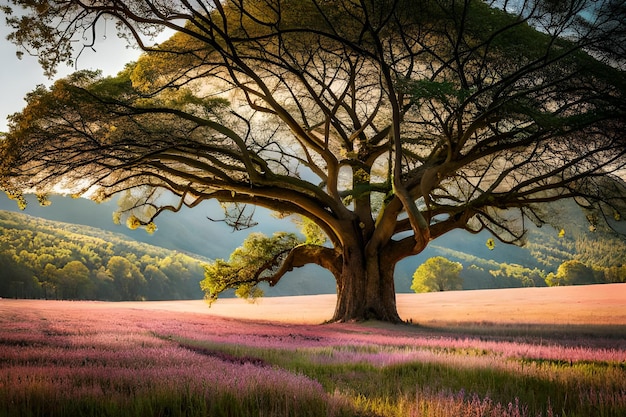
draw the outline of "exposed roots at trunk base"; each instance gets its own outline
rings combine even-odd
[[[341,306],[338,298],[338,303],[333,318],[327,322],[330,323],[362,322],[369,321],[378,321],[396,324],[401,324],[405,322],[400,317],[397,312],[394,299],[393,305],[389,306],[385,308],[367,307],[356,309],[353,311],[348,311]]]
[[[339,318],[335,317],[325,322],[325,324],[342,323],[360,323],[367,322],[376,321],[393,324],[408,324],[399,317],[391,318],[386,318],[382,319],[378,316],[366,316],[365,317],[355,318]]]

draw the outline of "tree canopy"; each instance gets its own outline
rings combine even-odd
[[[81,71],[46,88],[40,87],[27,97],[27,108],[10,118],[10,131],[2,142],[1,186],[17,199],[25,191],[40,193],[69,192],[101,199],[132,189],[133,202],[125,212],[131,225],[152,228],[159,213],[214,198],[225,204],[227,222],[240,229],[252,223],[244,205],[255,205],[308,218],[325,232],[329,243],[294,245],[280,268],[251,273],[250,280],[277,283],[285,272],[311,261],[331,270],[337,281],[338,303],[333,320],[374,318],[398,322],[393,281],[393,268],[399,260],[421,252],[433,239],[457,228],[474,233],[487,229],[505,243],[523,243],[526,220],[541,225],[551,217],[540,205],[569,197],[610,223],[625,217],[626,81],[626,5],[616,0],[585,1],[373,0],[235,0],[187,2],[126,1],[87,3],[69,1],[40,2],[12,0],[27,11],[13,15],[11,5],[4,8],[14,32],[9,38],[25,51],[38,54],[44,70],[51,74],[58,63],[75,60],[75,39],[97,37],[99,20],[114,19],[121,34],[146,52],[116,77],[102,78],[97,72]],[[159,45],[149,46],[149,37],[160,30],[172,30],[174,36]]]
[[[579,285],[593,283],[595,282],[594,271],[590,268],[581,262],[576,260],[570,260],[561,264],[558,269],[556,274],[550,273],[546,278],[546,283],[550,286],[575,285]]]
[[[417,268],[413,276],[413,283],[411,287],[416,293],[457,290],[461,290],[463,286],[463,281],[460,275],[463,268],[461,263],[452,261],[440,256],[430,258]]]

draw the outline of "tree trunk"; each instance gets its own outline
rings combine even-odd
[[[386,262],[379,256],[365,256],[365,252],[353,247],[343,251],[343,266],[341,276],[337,281],[337,303],[334,315],[331,321],[338,322],[373,320],[379,320],[394,323],[402,322],[397,312],[394,279],[393,280],[395,264],[391,262]]]

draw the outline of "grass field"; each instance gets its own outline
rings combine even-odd
[[[240,300],[221,300],[210,309],[201,301],[121,303],[26,300],[0,300],[0,416],[466,416],[626,416],[626,283],[600,286],[479,291],[397,296],[400,314],[414,324],[393,326],[376,323],[319,324],[332,315],[334,296],[267,298],[252,306]]]

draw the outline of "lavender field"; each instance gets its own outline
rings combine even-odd
[[[626,416],[626,337],[624,324],[575,323],[566,326],[550,325],[506,325],[483,323],[436,326],[361,324],[302,324],[223,317],[205,313],[150,308],[149,302],[136,309],[130,304],[83,302],[0,300],[0,416],[429,416]],[[285,308],[285,317],[294,313]]]

